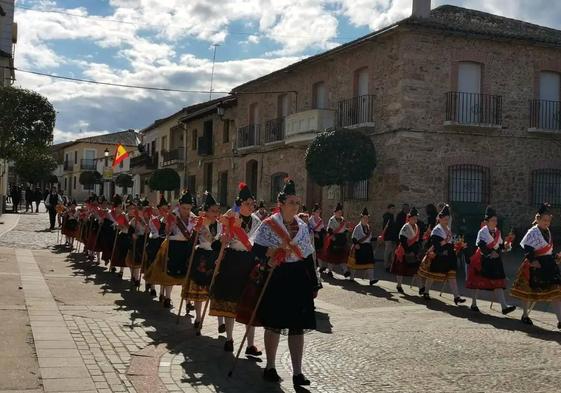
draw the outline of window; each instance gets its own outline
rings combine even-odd
[[[323,81],[314,84],[312,90],[312,109],[327,109],[327,96],[325,84]]]
[[[195,130],[192,130],[192,139],[191,144],[192,146],[192,150],[196,150],[197,148],[197,143],[198,133],[197,129],[193,129]]]
[[[468,202],[484,204],[489,204],[490,186],[490,172],[489,168],[476,165],[457,165],[448,167],[448,200],[451,202]]]
[[[219,187],[218,191],[219,197],[219,203],[223,206],[227,206],[229,205],[228,200],[228,175],[227,171],[223,172],[220,172],[219,177]]]
[[[259,107],[257,103],[252,103],[249,108],[249,124],[252,125],[259,124],[260,116],[259,111]]]
[[[289,108],[288,95],[286,94],[282,94],[277,97],[277,118],[285,118],[289,113]]]
[[[210,191],[208,192],[212,193],[213,173],[213,165],[211,161],[210,163],[206,163],[205,162],[203,171],[204,173],[204,185],[205,191]]]
[[[344,188],[344,198],[347,200],[368,200],[368,183],[369,185],[368,179],[356,182],[347,183]]]
[[[255,197],[257,195],[258,175],[258,162],[255,160],[249,160],[246,164],[246,183]]]
[[[74,163],[77,164],[78,162],[78,151],[75,151],[74,154]]]
[[[119,168],[121,168],[121,170],[124,166],[124,161],[121,161],[119,164]]]
[[[161,150],[165,151],[166,149],[167,151],[167,136],[163,136],[161,139]]]
[[[64,190],[67,191],[68,187],[68,180],[65,176],[64,181]]]
[[[275,202],[277,201],[277,197],[279,193],[284,187],[284,182],[288,174],[283,172],[278,172],[280,173],[276,173],[271,176],[271,202]]]
[[[230,120],[227,119],[223,121],[223,136],[222,141],[223,143],[227,143],[229,142],[230,124]]]
[[[560,103],[561,99],[561,75],[554,72],[540,72],[540,84],[539,121],[539,129],[550,129],[557,130],[561,129],[561,107]]]
[[[531,195],[532,203],[538,205],[545,202],[549,203],[555,207],[561,207],[561,170],[557,169],[541,169],[532,171],[532,186]]]
[[[196,176],[194,175],[190,175],[187,179],[187,188],[192,192],[190,193],[195,193],[196,191]]]
[[[73,187],[74,191],[76,189],[77,181],[76,176],[74,176],[73,179]]]
[[[354,76],[354,94],[356,97],[365,96],[369,94],[369,77],[368,68],[364,67],[359,69],[355,71]]]

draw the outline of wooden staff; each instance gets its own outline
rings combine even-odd
[[[209,287],[208,292],[208,297],[205,303],[198,329],[196,335],[200,335],[205,317],[209,306],[210,300],[211,291],[214,285],[216,276],[219,272],[220,268],[224,255],[225,249],[228,243],[227,241],[222,242],[220,251],[218,257],[217,257],[215,266]]]
[[[142,267],[145,272],[146,268],[145,264],[146,254],[147,242],[148,240],[149,230],[147,226],[145,230],[144,241],[143,250],[141,260],[141,269]]]
[[[276,268],[275,264],[271,269],[264,283],[263,287],[259,296],[256,304],[253,310],[244,335],[239,347],[231,369],[228,374],[228,378],[232,376],[243,347],[247,338],[248,332],[248,328],[251,327],[254,322],[256,315],[258,309],[269,284],[271,278]]]
[[[115,237],[112,251],[110,261],[111,265],[114,265],[113,264],[113,262],[116,246],[119,233],[119,229],[118,224],[115,231]]]
[[[96,236],[94,242],[92,251],[95,253],[95,250],[97,246],[98,242],[98,241],[102,227],[102,222],[100,218],[98,221],[98,228],[96,234]]]
[[[191,254],[189,258],[187,271],[184,284],[183,283],[183,288],[187,288],[188,291],[188,288],[190,278],[189,278],[192,267],[192,265],[194,258],[195,251],[199,236],[199,231],[196,231],[192,248]],[[181,296],[181,298],[177,316],[176,320],[176,324],[179,324],[180,314],[181,316],[181,311],[184,300],[184,296]]]

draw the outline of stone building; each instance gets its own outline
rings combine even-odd
[[[407,203],[423,208],[428,203],[449,202],[455,215],[455,231],[468,234],[477,230],[486,204],[496,206],[505,227],[526,228],[530,223],[537,204],[545,200],[561,208],[561,160],[558,155],[561,139],[560,84],[561,68],[561,31],[481,12],[453,6],[442,6],[431,10],[429,0],[413,0],[413,15],[390,26],[237,87],[232,91],[238,98],[235,122],[238,126],[235,150],[239,178],[245,179],[258,197],[272,202],[286,173],[293,177],[307,205],[320,201],[327,216],[337,202],[343,200],[347,216],[355,222],[363,206],[369,207],[374,224],[379,226],[385,205]],[[377,152],[377,166],[372,177],[366,181],[347,185],[342,191],[335,187],[318,188],[307,176],[304,164],[305,149],[316,133],[330,127],[356,127],[371,136]]]
[[[156,121],[151,125],[140,131],[144,152],[131,159],[132,172],[135,176],[135,192],[149,196],[154,202],[158,196],[149,190],[147,181],[156,168],[171,168],[179,173],[181,181],[180,188],[174,191],[164,193],[167,200],[177,200],[182,189],[190,189],[196,196],[199,204],[205,191],[211,192],[222,205],[229,206],[232,202],[236,191],[232,174],[236,167],[232,151],[235,131],[233,108],[236,101],[234,97],[229,96],[186,107],[165,118]]]

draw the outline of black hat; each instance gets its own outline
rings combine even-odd
[[[150,205],[150,201],[149,203],[148,199],[145,198],[140,201],[140,206],[145,207],[151,206]]]
[[[496,211],[490,206],[489,206],[486,208],[485,215],[484,219],[487,220],[491,219],[492,217],[496,217],[497,215]]]
[[[442,218],[443,217],[448,217],[450,216],[450,212],[449,205],[445,204],[441,211],[440,212],[438,216]]]
[[[549,210],[551,206],[550,204],[546,202],[547,203],[543,203],[539,208],[537,212],[538,215],[546,215],[550,214],[550,210]]]
[[[343,210],[343,205],[339,202],[338,202],[335,209],[334,208],[334,212],[341,211]]]
[[[189,204],[193,205],[194,204],[194,200],[193,196],[188,189],[183,194],[179,200],[179,204]]]
[[[292,195],[292,196],[296,195],[296,193],[295,184],[293,180],[289,178],[286,178],[285,181],[283,189],[279,193],[276,199],[280,202],[284,202],[287,198],[288,196]]]
[[[367,208],[365,206],[361,214],[361,216],[369,216],[369,213]]]
[[[112,203],[114,207],[122,205],[123,201],[121,196],[117,194],[116,194],[113,196]]]
[[[411,211],[407,214],[411,217],[415,217],[419,215],[418,210],[414,207],[413,207],[409,210]]]
[[[207,191],[204,193],[203,210],[208,210],[211,206],[218,205],[218,204],[212,195],[212,194]]]
[[[312,212],[315,212],[321,209],[319,204],[317,203],[315,203],[312,209]]]
[[[163,195],[162,195],[159,202],[157,206],[159,208],[163,206],[168,206],[168,203]]]
[[[308,210],[306,206],[304,204],[302,207],[302,213],[308,213]]]
[[[249,199],[253,198],[253,195],[246,183],[240,182],[239,187],[238,200],[241,202],[245,201]]]
[[[260,199],[258,207],[259,209],[264,208],[265,208],[264,202],[265,201],[261,200]]]

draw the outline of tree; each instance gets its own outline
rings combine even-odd
[[[306,170],[312,179],[320,186],[335,185],[342,185],[349,182],[356,182],[370,178],[376,165],[376,154],[374,146],[370,138],[358,129],[334,129],[318,134],[307,149],[305,157]]]
[[[85,187],[86,189],[91,190],[95,184],[99,184],[101,182],[102,176],[99,172],[95,171],[85,171],[80,174],[79,179],[79,183]]]
[[[52,104],[44,97],[33,91],[11,87],[1,87],[0,92],[0,159],[17,160],[20,155],[25,155],[29,149],[44,148],[52,143],[56,115]]]
[[[18,156],[14,163],[16,173],[23,179],[31,184],[35,184],[43,180],[47,180],[57,166],[57,162],[47,149],[36,147],[27,149],[20,154]]]
[[[165,168],[161,169],[158,169],[153,172],[149,180],[149,186],[152,190],[163,191],[172,191],[178,189],[180,186],[180,178],[178,173],[174,170],[170,168]]]
[[[123,188],[123,194],[127,194],[127,189],[128,187],[132,187],[134,183],[131,175],[125,173],[121,173],[116,177],[115,181],[116,185]]]
[[[58,184],[58,180],[59,181],[57,176],[53,174],[52,174],[48,177],[47,181],[49,185]]]

